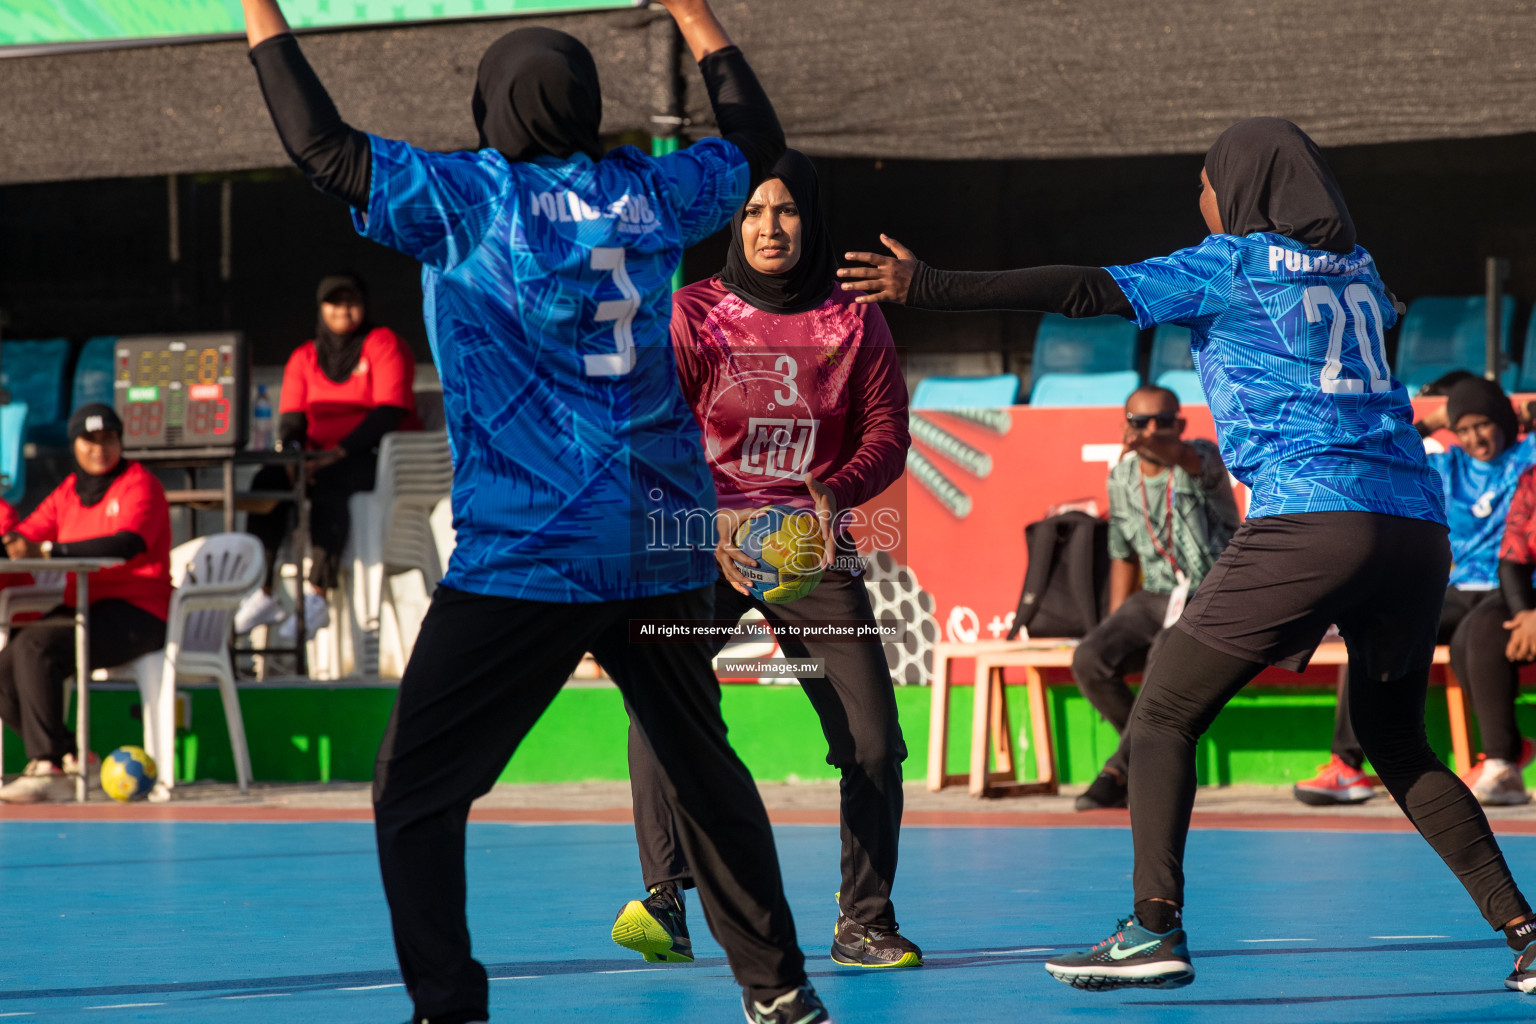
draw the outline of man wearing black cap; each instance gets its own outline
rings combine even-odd
[[[1532,759],[1532,742],[1521,738],[1514,714],[1514,697],[1518,687],[1518,663],[1507,654],[1509,613],[1531,605],[1510,603],[1501,589],[1500,547],[1518,482],[1536,460],[1536,433],[1519,440],[1519,422],[1510,400],[1497,382],[1468,376],[1451,387],[1446,404],[1415,424],[1423,436],[1445,428],[1454,432],[1460,446],[1430,454],[1429,460],[1441,476],[1453,561],[1436,643],[1450,644],[1451,668],[1469,689],[1483,740],[1484,753],[1462,779],[1484,805],[1524,804],[1528,799],[1521,772]],[[1345,686],[1341,686],[1330,760],[1316,777],[1297,783],[1293,793],[1301,802],[1321,806],[1362,802],[1374,794],[1362,768],[1365,757],[1350,721]],[[1525,567],[1525,590],[1530,590],[1530,566]]]
[[[115,667],[164,646],[171,591],[169,510],[162,484],[140,464],[122,459],[122,422],[110,406],[95,403],[78,408],[69,421],[68,432],[77,468],[15,530],[0,537],[9,557],[95,557],[124,559],[123,564],[91,574],[89,655],[92,665]],[[0,789],[0,802],[28,803],[70,799],[73,795],[73,777],[80,769],[75,738],[64,719],[63,685],[75,668],[73,630],[53,627],[20,629],[0,652],[0,719],[21,731],[29,762],[22,776]],[[44,619],[74,620],[75,580],[69,577],[62,605],[49,612]],[[96,777],[88,763],[88,778]]]

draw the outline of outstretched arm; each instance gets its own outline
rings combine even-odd
[[[372,150],[366,134],[350,127],[342,119],[321,83],[310,67],[275,0],[242,0],[252,61],[276,129],[290,157],[317,189],[363,210],[367,207],[371,180]]]
[[[741,150],[749,165],[753,182],[759,181],[777,160],[786,145],[783,132],[771,103],[740,50],[734,46],[713,12],[707,0],[658,0],[671,14],[700,69],[721,136]]]
[[[844,290],[864,292],[855,302],[898,302],[917,308],[948,311],[1019,310],[1060,313],[1074,318],[1110,314],[1133,319],[1135,313],[1115,279],[1101,267],[1047,266],[988,272],[941,271],[926,265],[894,238],[881,234],[881,241],[896,255],[890,256],[869,252],[848,252],[844,258],[865,265],[838,269]]]

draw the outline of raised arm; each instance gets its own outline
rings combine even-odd
[[[986,272],[943,271],[926,265],[894,238],[881,234],[881,241],[896,255],[890,256],[869,252],[846,252],[846,259],[866,265],[839,269],[843,290],[864,292],[855,301],[862,303],[887,301],[906,304],[914,308],[949,311],[1018,310],[1058,313],[1074,318],[1109,314],[1133,318],[1133,308],[1114,279],[1104,268],[1059,265]]]
[[[366,134],[350,127],[341,118],[324,87],[310,67],[275,0],[242,0],[252,63],[255,68],[269,110],[286,152],[317,189],[361,209],[367,209],[371,179],[371,145]]]
[[[673,16],[701,72],[721,136],[735,145],[747,159],[754,182],[760,180],[781,154],[785,145],[784,135],[771,103],[741,52],[732,42],[715,16],[707,0],[658,0]]]

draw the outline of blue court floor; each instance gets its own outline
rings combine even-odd
[[[1040,965],[1050,954],[1104,938],[1129,903],[1130,834],[1126,829],[908,828],[896,896],[903,931],[926,949],[926,968],[885,974],[836,966],[826,958],[837,886],[838,838],[835,827],[793,826],[777,830],[788,887],[814,982],[841,1024],[1160,1020],[1188,1022],[1477,1022],[1536,1019],[1536,1000],[1502,988],[1512,959],[1440,862],[1417,835],[1207,830],[1191,834],[1188,924],[1199,980],[1176,992],[1079,993],[1049,978]],[[0,825],[0,1021],[355,1022],[398,1024],[410,1015],[396,969],[368,823],[248,824],[7,821]],[[698,964],[650,967],[609,942],[614,911],[640,888],[629,826],[477,824],[470,827],[470,911],[477,955],[490,969],[494,1021],[734,1022],[742,1019],[723,956],[690,901]],[[1503,844],[1516,872],[1536,888],[1536,838],[1510,837]]]

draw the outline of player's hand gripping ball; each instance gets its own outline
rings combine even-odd
[[[155,762],[140,746],[120,746],[101,761],[100,779],[104,792],[115,801],[126,802],[147,798],[157,781],[157,768]]]
[[[747,580],[754,596],[767,603],[780,604],[792,602],[809,594],[822,579],[825,547],[818,521],[813,514],[784,505],[767,506],[762,514],[741,523],[735,535],[736,547],[756,561],[755,567],[737,563],[737,568]]]

